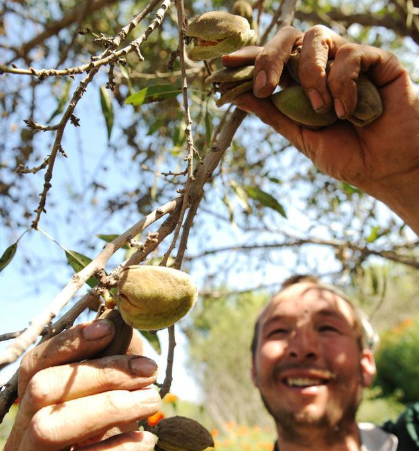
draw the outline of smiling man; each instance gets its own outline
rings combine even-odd
[[[255,385],[259,390],[265,406],[275,421],[278,437],[275,450],[282,451],[323,450],[344,451],[389,451],[419,449],[415,443],[417,423],[411,420],[413,410],[405,414],[395,425],[387,423],[386,429],[392,434],[372,425],[357,425],[356,412],[361,401],[363,388],[370,385],[375,374],[373,350],[377,342],[376,336],[365,316],[341,293],[333,287],[323,284],[312,276],[296,276],[283,284],[282,290],[273,298],[260,315],[256,324],[252,347],[252,377]]]

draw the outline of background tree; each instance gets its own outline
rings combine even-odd
[[[93,0],[84,2],[64,1],[6,1],[0,5],[0,46],[2,50],[0,72],[0,103],[2,110],[0,150],[0,214],[3,220],[0,245],[7,250],[2,260],[5,299],[16,291],[8,282],[21,278],[33,293],[64,285],[68,259],[78,274],[33,321],[31,325],[1,358],[2,365],[8,364],[34,340],[86,282],[95,288],[80,299],[54,326],[55,334],[73,322],[86,308],[108,293],[122,264],[146,263],[169,264],[192,272],[205,292],[223,283],[245,289],[275,289],[279,280],[296,271],[312,272],[344,285],[356,283],[371,262],[389,260],[417,269],[416,238],[401,221],[375,201],[349,185],[329,179],[272,130],[233,108],[216,109],[204,80],[207,70],[203,64],[184,61],[182,31],[177,25],[208,9],[230,9],[232,2],[176,2],[176,9],[170,0],[135,1]],[[324,23],[348,38],[394,50],[417,79],[418,69],[412,56],[418,52],[419,22],[417,0],[355,3],[306,1],[297,6],[290,0],[280,3],[262,0],[253,3],[254,17],[259,26],[261,44],[295,15],[294,24],[303,30],[314,24]],[[3,413],[11,401],[14,381],[0,393]],[[55,247],[45,236],[53,237],[62,247],[93,257],[93,261]],[[371,286],[384,286],[384,275],[378,273]],[[129,253],[116,252],[124,246],[131,246]],[[103,240],[110,242],[102,252]],[[209,65],[213,71],[218,60]],[[241,275],[246,274],[246,287]]]

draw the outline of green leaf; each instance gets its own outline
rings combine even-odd
[[[83,269],[92,261],[89,257],[74,251],[65,251],[67,260],[70,265],[76,273],[80,272]],[[92,289],[94,287],[99,283],[95,277],[90,277],[86,282]]]
[[[186,139],[186,135],[185,130],[186,124],[184,120],[181,120],[179,124],[174,128],[173,137],[172,135],[173,143],[173,144],[175,148],[180,147],[185,143]]]
[[[228,197],[227,196],[223,196],[222,200],[223,202],[226,206],[229,213],[229,217],[230,223],[234,225],[235,224],[234,217],[234,210]]]
[[[109,94],[109,90],[107,90],[104,86],[100,86],[100,97],[102,112],[105,119],[108,134],[107,132],[108,139],[110,139],[114,121],[114,114],[113,109],[112,100]]]
[[[70,89],[72,82],[71,80],[68,80],[65,84],[60,97],[58,100],[58,104],[57,107],[50,117],[47,121],[47,123],[50,123],[57,115],[61,114],[64,110],[64,108],[69,99]]]
[[[368,243],[372,243],[374,242],[383,236],[387,235],[389,232],[389,230],[387,229],[382,230],[380,226],[374,226],[369,236],[366,238],[366,242]]]
[[[259,202],[262,205],[266,207],[274,210],[281,214],[286,219],[286,213],[282,205],[270,194],[264,191],[259,188],[251,186],[243,186],[248,195]]]
[[[283,182],[279,179],[275,177],[268,177],[268,180],[272,182],[277,184],[281,184],[281,186]]]
[[[134,93],[134,92],[130,76],[127,70],[124,66],[120,65],[118,65],[119,69],[120,70],[122,75],[127,81],[128,88],[130,95]]]
[[[139,106],[145,103],[148,103],[160,101],[172,98],[174,98],[182,92],[178,86],[170,84],[160,84],[147,87],[132,95],[128,97],[125,101],[126,104],[130,104],[135,106]]]
[[[153,123],[152,123],[150,127],[148,133],[147,131],[147,136],[148,136],[152,135],[162,127],[166,123],[160,118],[159,118]]]
[[[145,338],[146,338],[156,353],[157,352],[160,356],[161,352],[161,347],[159,338],[157,334],[155,333],[151,333],[147,331],[139,330],[140,334]]]
[[[345,182],[341,182],[341,186],[342,188],[349,197],[353,195],[353,194],[357,194],[361,196],[363,195],[363,191],[362,191],[355,187]]]
[[[18,243],[16,242],[8,247],[4,252],[0,259],[0,272],[11,262],[16,252]]]
[[[210,144],[212,140],[213,129],[212,118],[207,108],[205,115],[205,132],[206,142],[208,146]]]
[[[97,234],[96,236],[100,239],[108,243],[112,242],[114,240],[120,236],[121,235],[115,234]],[[126,249],[130,249],[130,246],[127,244],[126,244],[121,248],[128,250]]]
[[[247,213],[251,213],[252,209],[249,203],[249,197],[245,190],[233,180],[232,181],[231,179],[230,184],[237,197],[238,201],[242,207]]]
[[[373,267],[370,268],[371,282],[372,290],[374,295],[376,295],[378,293],[378,289],[379,285],[378,276],[376,272]]]

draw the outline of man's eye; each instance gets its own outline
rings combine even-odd
[[[278,335],[285,335],[290,332],[288,331],[290,330],[283,328],[279,328],[272,331],[268,334],[269,336],[270,337]]]
[[[331,325],[323,325],[319,327],[319,331],[322,332],[334,332],[338,333],[340,331],[337,328]]]

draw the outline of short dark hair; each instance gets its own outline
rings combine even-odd
[[[276,296],[277,296],[287,288],[293,285],[306,282],[315,284],[322,288],[332,292],[343,298],[353,309],[355,320],[355,329],[357,329],[360,349],[369,349],[374,350],[378,343],[378,337],[374,331],[365,313],[355,306],[353,304],[347,297],[336,288],[322,283],[320,279],[312,275],[298,275],[298,274],[290,277],[283,282]],[[260,326],[260,315],[255,323],[251,345],[252,360],[255,359],[258,343],[258,338]]]

